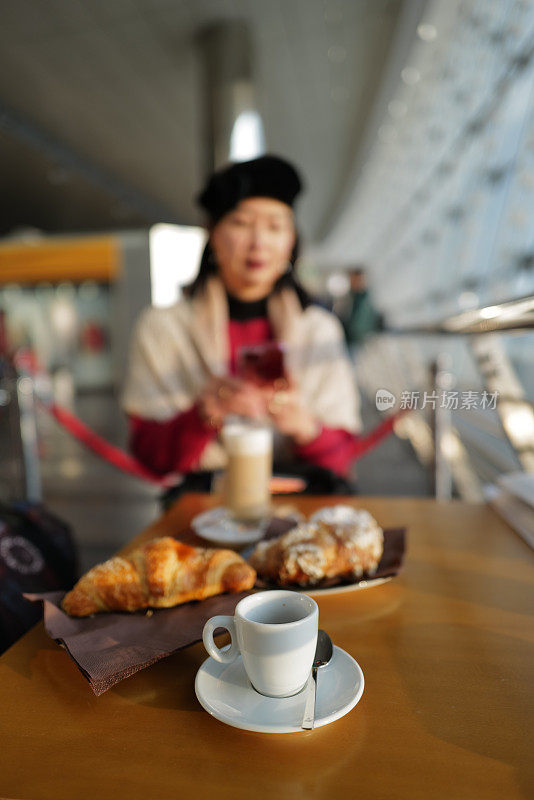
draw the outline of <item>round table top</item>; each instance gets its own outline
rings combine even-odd
[[[247,732],[224,725],[204,711],[193,693],[196,672],[207,656],[201,644],[180,651],[122,682],[97,698],[68,655],[37,625],[0,658],[0,795],[5,798],[131,800],[173,797],[266,798],[286,799],[352,797],[513,799],[531,797],[534,789],[532,747],[527,735],[532,719],[533,682],[532,668],[534,557],[528,546],[487,506],[427,499],[362,497],[341,500],[369,510],[383,527],[407,526],[407,552],[402,573],[386,584],[363,591],[319,597],[320,624],[338,645],[359,661],[365,676],[365,693],[355,709],[334,723],[310,732],[276,735]],[[128,546],[159,535],[182,535],[194,515],[216,503],[216,497],[188,494]],[[306,514],[333,502],[331,498],[290,498]]]

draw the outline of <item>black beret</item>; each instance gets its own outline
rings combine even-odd
[[[210,177],[204,189],[196,200],[208,213],[210,220],[214,223],[231,210],[242,200],[251,197],[271,197],[291,206],[302,187],[301,180],[296,170],[286,161],[273,155],[267,155],[245,162],[238,162],[213,173]]]

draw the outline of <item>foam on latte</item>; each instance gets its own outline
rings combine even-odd
[[[270,429],[257,427],[238,422],[233,422],[224,426],[222,433],[223,441],[228,455],[259,455],[269,451],[272,445],[272,435]]]

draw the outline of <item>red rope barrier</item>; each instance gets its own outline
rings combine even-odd
[[[140,479],[165,487],[175,485],[178,476],[170,474],[165,476],[157,475],[149,470],[135,458],[120,448],[110,443],[87,426],[77,417],[64,407],[59,406],[54,403],[48,404],[40,400],[40,404],[55,418],[57,422],[79,441],[99,456],[115,467]]]
[[[409,409],[402,409],[383,420],[373,429],[367,434],[363,435],[357,439],[353,446],[354,460],[358,460],[375,447],[384,439],[388,437],[393,431],[395,423],[409,411]]]
[[[142,463],[120,448],[110,443],[91,429],[69,410],[54,403],[47,403],[37,398],[41,405],[55,418],[57,422],[79,441],[103,459],[122,471],[141,479],[165,488],[176,484],[177,475],[172,473],[164,476],[158,475],[147,469]],[[354,460],[357,461],[393,432],[395,422],[405,414],[408,410],[401,410],[382,421],[369,433],[358,438],[354,443],[353,448]]]

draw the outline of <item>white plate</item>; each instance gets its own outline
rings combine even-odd
[[[260,521],[257,525],[246,525],[233,519],[228,509],[220,506],[197,515],[191,522],[191,526],[198,535],[209,542],[217,544],[242,546],[259,541],[263,536],[269,520]]]
[[[347,593],[382,585],[392,580],[392,576],[375,578],[367,578],[351,584],[341,584],[323,588],[305,587],[291,586],[291,587],[260,584],[258,588],[263,590],[274,589],[285,589],[289,588],[294,591],[299,591],[312,596],[319,596],[343,593]]]
[[[261,540],[270,521],[269,517],[255,526],[248,526],[234,520],[226,507],[220,506],[202,513],[194,518],[191,523],[193,530],[202,538],[214,544],[225,545],[232,547],[243,547],[254,544]],[[381,585],[390,581],[392,577],[368,578],[353,583],[323,588],[304,587],[300,589],[292,587],[296,590],[314,596],[318,596],[352,592]],[[240,553],[247,561],[253,549]],[[286,588],[284,587],[265,587],[269,588]]]
[[[290,733],[302,731],[301,725],[304,713],[306,694],[305,689],[297,695],[287,698],[270,698],[257,693],[252,687],[245,672],[241,657],[229,665],[221,664],[210,657],[203,664],[196,675],[195,690],[198,700],[206,711],[219,720],[231,726],[250,731],[270,733]],[[335,646],[331,663],[319,670],[317,690],[315,727],[324,726],[340,718],[349,712],[361,698],[364,687],[364,675],[358,663],[341,648]]]
[[[352,584],[345,584],[324,588],[320,588],[314,589],[313,587],[303,588],[302,591],[311,596],[318,596],[331,594],[346,593],[378,586],[391,581],[392,577],[390,575],[389,577],[364,579]]]

